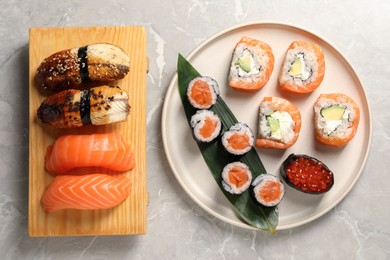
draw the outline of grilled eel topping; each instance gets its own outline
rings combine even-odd
[[[80,127],[87,124],[100,125],[107,124],[115,122],[124,121],[130,112],[130,107],[128,103],[128,93],[116,86],[101,86],[87,90],[79,90],[71,89],[60,92],[50,96],[42,102],[37,111],[38,118],[44,123],[46,123],[58,128],[67,128]]]
[[[36,81],[42,88],[52,90],[62,90],[82,86],[87,82],[107,83],[124,78],[129,71],[130,60],[127,54],[119,47],[111,44],[100,43],[89,45],[82,47],[65,50],[55,53],[43,60],[37,70]]]

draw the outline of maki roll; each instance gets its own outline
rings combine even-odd
[[[299,93],[309,93],[315,90],[322,82],[325,72],[325,64],[324,53],[322,49],[319,45],[313,43],[302,41],[294,41],[289,47],[286,54],[279,77],[279,82],[282,89],[290,92]]]
[[[200,109],[207,109],[216,103],[217,98],[219,94],[219,90],[218,83],[213,79],[209,77],[195,77],[189,84],[187,91],[187,96],[189,101],[193,107]]]
[[[253,182],[252,185],[252,194],[255,200],[260,204],[264,206],[269,207],[275,206],[280,203],[284,196],[285,192],[284,186],[280,180],[275,176],[267,173],[259,175]]]
[[[355,135],[357,130],[360,118],[360,112],[357,105],[349,96],[338,93],[333,93],[331,94],[321,94],[314,104],[314,112],[315,134],[317,141],[324,144],[337,147],[343,146],[349,142]]]
[[[260,148],[267,148],[286,149],[294,144],[298,138],[301,126],[301,116],[297,107],[291,102],[285,99],[277,97],[264,97],[260,105],[259,113],[258,130],[256,142],[256,146]]]
[[[223,134],[222,139],[222,143],[226,150],[230,153],[236,155],[241,155],[247,153],[253,147],[254,141],[254,137],[252,132],[250,128],[246,124],[242,123],[237,123],[232,126]]]
[[[234,162],[227,164],[224,168],[222,172],[222,184],[225,190],[233,194],[240,194],[249,188],[252,180],[252,174],[247,165],[243,163],[239,162]]]
[[[259,90],[267,83],[272,73],[274,66],[274,56],[271,47],[267,44],[261,41],[248,37],[243,37],[237,44],[233,52],[228,80],[231,87],[238,90],[249,91]]]
[[[221,121],[219,117],[210,110],[198,110],[191,118],[190,122],[193,132],[194,137],[197,141],[204,142],[210,142],[218,136],[221,131]]]

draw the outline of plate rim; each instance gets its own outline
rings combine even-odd
[[[372,137],[372,115],[367,93],[361,79],[349,61],[340,50],[324,37],[306,28],[294,24],[275,21],[252,21],[231,26],[223,30],[217,32],[206,38],[199,44],[185,57],[189,61],[203,48],[208,44],[223,35],[241,28],[252,26],[271,26],[290,27],[296,29],[314,36],[326,43],[331,48],[342,58],[350,70],[351,70],[361,87],[361,92],[364,97],[367,108],[368,137],[367,144],[367,148],[363,158],[362,164],[355,177],[348,187],[344,191],[340,197],[323,210],[304,220],[293,224],[288,224],[284,226],[277,226],[276,230],[284,230],[298,227],[304,225],[317,219],[324,215],[339,204],[350,192],[356,183],[366,166],[371,147]],[[165,130],[168,105],[168,100],[166,97],[171,96],[174,90],[178,80],[178,76],[176,71],[169,84],[166,92],[162,111],[161,124],[162,137],[165,155],[172,171],[176,179],[189,197],[199,206],[204,210],[213,216],[229,224],[251,230],[260,230],[243,222],[237,222],[226,217],[216,212],[199,200],[189,189],[180,177],[167,147],[167,134]]]

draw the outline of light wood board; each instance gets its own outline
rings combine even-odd
[[[31,28],[29,43],[29,74],[30,78],[29,95],[29,209],[28,230],[29,236],[69,236],[92,235],[111,235],[144,234],[146,230],[147,190],[146,185],[146,80],[147,67],[146,44],[146,32],[144,27],[107,27]],[[47,96],[40,90],[34,80],[37,69],[43,59],[58,51],[87,45],[94,43],[112,43],[122,48],[130,57],[130,71],[127,76],[115,84],[128,91],[131,111],[126,121],[103,126],[87,126],[75,129],[56,129],[51,126],[42,124],[36,116],[36,111],[40,104]],[[54,177],[45,170],[44,160],[47,147],[52,144],[58,136],[69,134],[85,134],[109,132],[119,130],[134,151],[136,166],[133,170],[125,173],[132,181],[132,190],[130,196],[120,205],[111,209],[99,210],[63,210],[51,213],[46,213],[41,206],[41,198],[44,191]]]

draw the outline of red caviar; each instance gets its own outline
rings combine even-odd
[[[306,156],[296,156],[295,160],[290,162],[285,169],[285,173],[288,180],[296,188],[305,192],[312,193],[323,193],[328,191],[332,186],[334,182],[333,174],[323,163],[316,159]]]

